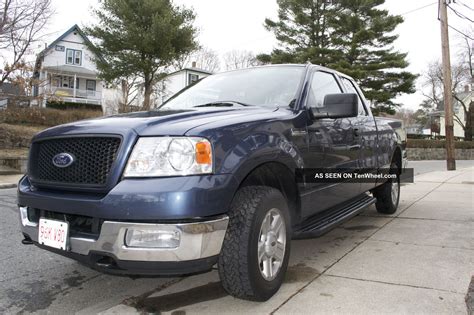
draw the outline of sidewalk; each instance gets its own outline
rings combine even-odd
[[[0,175],[0,189],[14,188],[17,187],[18,182],[23,175],[19,174],[14,175]],[[2,169],[0,166],[0,168],[0,172]]]
[[[268,314],[337,313],[366,314],[407,313],[466,314],[466,301],[472,304],[472,299],[466,297],[471,279],[474,273],[474,167],[451,172],[441,171],[424,174],[416,177],[416,183],[403,186],[399,211],[393,216],[381,216],[371,207],[350,221],[319,238],[293,241],[290,265],[284,285],[274,297],[265,303],[257,303],[235,299],[227,295],[220,286],[217,271],[205,274],[181,278],[166,286],[125,301],[103,312],[103,314],[154,312],[182,314],[201,313],[255,313]],[[92,307],[81,312],[92,313],[102,310]]]

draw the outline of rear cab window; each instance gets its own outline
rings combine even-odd
[[[358,115],[361,116],[367,116],[368,114],[363,101],[361,97],[360,93],[356,86],[354,82],[345,77],[340,77],[342,83],[345,89],[346,93],[353,93],[357,94],[358,98]]]

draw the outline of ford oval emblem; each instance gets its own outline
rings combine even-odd
[[[70,166],[75,160],[74,156],[72,154],[68,153],[59,153],[53,157],[52,162],[56,167],[64,168]]]

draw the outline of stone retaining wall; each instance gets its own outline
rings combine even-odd
[[[446,150],[443,148],[407,148],[407,152],[408,160],[446,160]],[[455,149],[455,158],[458,160],[474,160],[474,149]]]
[[[6,166],[10,168],[14,169],[22,173],[26,173],[27,167],[27,158],[25,157],[13,157],[9,158],[5,157],[0,157],[0,166]]]
[[[31,134],[27,133],[14,132],[11,130],[4,127],[0,126],[0,149],[12,149],[25,148],[29,147],[31,139]]]

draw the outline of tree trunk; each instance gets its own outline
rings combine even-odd
[[[143,110],[150,110],[151,105],[150,102],[151,102],[152,86],[151,82],[145,80],[144,87],[144,95]]]
[[[472,114],[473,114],[474,108],[474,102],[471,102],[468,110],[465,114],[466,115],[465,120],[465,131],[464,129],[465,137],[464,141],[472,141],[473,133],[473,120],[474,118]]]

